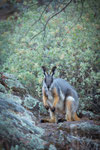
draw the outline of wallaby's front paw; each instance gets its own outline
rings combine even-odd
[[[55,112],[55,107],[52,107],[51,110],[53,112]]]
[[[47,105],[44,106],[48,111],[49,107],[48,105]]]

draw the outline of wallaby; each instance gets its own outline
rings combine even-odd
[[[78,95],[76,91],[68,82],[61,78],[54,78],[54,74],[55,74],[56,67],[53,67],[51,71],[51,73],[47,73],[46,69],[47,68],[43,66],[42,68],[44,73],[44,78],[42,90],[43,98],[43,103],[45,108],[48,109],[49,109],[50,117],[50,119],[42,119],[41,122],[47,122],[54,123],[58,122],[56,114],[57,110],[59,112],[65,113],[65,120],[68,121],[78,121],[81,119],[77,116],[76,112],[78,108],[79,101],[78,99]]]

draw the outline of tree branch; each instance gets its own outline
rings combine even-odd
[[[30,41],[32,40],[38,35],[44,31],[45,32],[47,24],[48,24],[50,20],[59,14],[66,9],[73,0],[70,0],[61,10],[55,13],[47,19],[47,20],[45,24],[43,29],[32,37]]]
[[[44,13],[49,6],[50,4],[53,0],[51,0],[46,6],[42,12],[39,18],[39,19],[36,20],[31,26],[31,27],[35,25],[36,23],[40,21]],[[30,27],[27,32],[26,31],[25,36],[27,35],[30,30]]]

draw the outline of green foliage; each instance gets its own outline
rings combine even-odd
[[[38,8],[36,5],[33,5],[21,16],[18,15],[18,18],[15,23],[14,19],[10,20],[10,18],[6,21],[0,21],[0,27],[2,28],[0,36],[1,42],[0,40],[0,44],[1,54],[0,55],[2,71],[9,72],[15,74],[22,83],[27,87],[29,91],[32,95],[41,99],[41,90],[43,77],[43,73],[41,67],[43,65],[47,66],[50,70],[55,64],[57,66],[56,77],[60,76],[65,79],[73,85],[77,90],[79,94],[81,106],[84,108],[94,101],[98,102],[99,92],[100,90],[98,86],[98,82],[100,74],[99,71],[100,58],[99,56],[100,42],[99,44],[100,36],[99,32],[100,28],[100,17],[94,17],[94,11],[89,5],[86,0],[84,7],[84,12],[80,20],[78,20],[79,16],[80,16],[81,6],[79,5],[77,10],[75,4],[73,4],[67,8],[65,12],[60,13],[59,15],[52,19],[50,21],[47,25],[45,34],[45,38],[43,39],[45,33],[42,33],[32,40],[31,40],[33,36],[43,29],[43,25],[51,14],[52,15],[53,11],[51,6],[49,6],[49,12],[44,14],[41,19],[33,27],[32,25],[39,17],[41,12],[43,11],[43,6]],[[96,9],[97,13],[100,10]],[[5,26],[5,28],[2,27]]]

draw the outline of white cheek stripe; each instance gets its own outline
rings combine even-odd
[[[69,101],[75,101],[75,100],[72,96],[68,96],[67,99]]]

